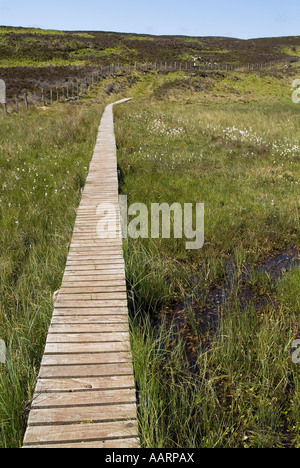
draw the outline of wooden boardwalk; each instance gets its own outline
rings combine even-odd
[[[81,203],[79,208],[61,289],[57,298],[33,401],[24,442],[24,448],[138,448],[139,444],[136,411],[136,397],[130,346],[125,274],[121,235],[114,239],[101,239],[95,234],[98,221],[97,208],[101,203],[112,203],[116,208],[118,215],[118,228],[120,233],[116,147],[113,123],[113,104],[106,108],[102,118],[96,145]]]

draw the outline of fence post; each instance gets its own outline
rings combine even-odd
[[[52,106],[53,102],[53,91],[51,87],[50,92],[50,103]]]
[[[16,94],[15,96],[16,110],[17,114],[19,110],[18,102],[18,98]]]
[[[42,94],[42,103],[44,107],[45,105],[45,95],[43,87],[41,90]]]
[[[59,101],[59,89],[60,88],[56,87],[56,99],[58,103]]]
[[[28,95],[26,91],[24,94],[24,98],[26,110],[28,110]]]

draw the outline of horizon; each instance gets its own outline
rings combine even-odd
[[[86,0],[84,4],[78,0],[68,1],[53,0],[49,9],[47,4],[37,0],[27,0],[25,8],[22,0],[13,0],[8,4],[0,0],[0,8],[1,22],[17,27],[21,24],[28,28],[52,29],[63,31],[95,31],[111,32],[118,31],[125,34],[141,34],[157,36],[217,37],[235,38],[243,40],[278,37],[299,36],[300,4],[298,0],[287,0],[284,4],[279,0],[255,0],[241,3],[237,0],[233,0],[225,3],[221,0],[212,0],[208,3],[195,0],[187,0],[184,4],[179,0],[152,0],[151,4],[146,3],[142,4],[136,0],[129,0],[125,3],[120,0],[115,0],[113,6],[97,0]]]
[[[184,37],[207,38],[214,38],[235,39],[243,41],[247,41],[263,39],[281,38],[296,37],[300,37],[300,35],[289,35],[261,36],[246,38],[232,36],[212,35],[199,35],[173,34],[152,34],[139,31],[139,32],[130,31],[126,32],[122,31],[106,30],[84,29],[60,29],[49,27],[45,28],[41,27],[27,26],[17,25],[19,26],[11,25],[5,25],[1,24],[0,28],[28,29],[34,29],[47,31],[68,32],[80,32],[84,33],[87,32],[94,33],[117,34],[129,34],[146,36],[153,37]]]

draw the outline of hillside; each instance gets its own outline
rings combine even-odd
[[[291,37],[243,40],[231,38],[215,37],[154,36],[103,32],[72,32],[52,31],[33,29],[0,27],[0,62],[1,66],[24,65],[34,65],[40,63],[52,65],[105,64],[117,61],[124,63],[171,60],[184,61],[193,61],[194,57],[200,57],[201,61],[205,63],[211,62],[241,65],[248,63],[256,63],[285,58],[292,59],[300,55],[300,37]]]
[[[42,87],[61,85],[68,80],[82,79],[90,72],[100,65],[106,65],[117,62],[125,64],[172,61],[193,63],[196,57],[199,64],[225,64],[239,66],[281,60],[289,62],[298,61],[300,56],[300,36],[290,37],[244,40],[220,37],[153,36],[107,32],[74,32],[6,27],[2,26],[0,30],[0,76],[7,82],[8,94],[11,98],[26,91]],[[39,67],[38,74],[35,67]]]

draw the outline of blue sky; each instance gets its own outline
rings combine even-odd
[[[296,35],[300,35],[300,0],[294,0],[193,0],[90,0],[51,0],[46,2],[39,0],[0,0],[0,24],[5,25],[35,27],[69,30],[95,30],[154,34],[206,36],[212,35],[245,38]]]

